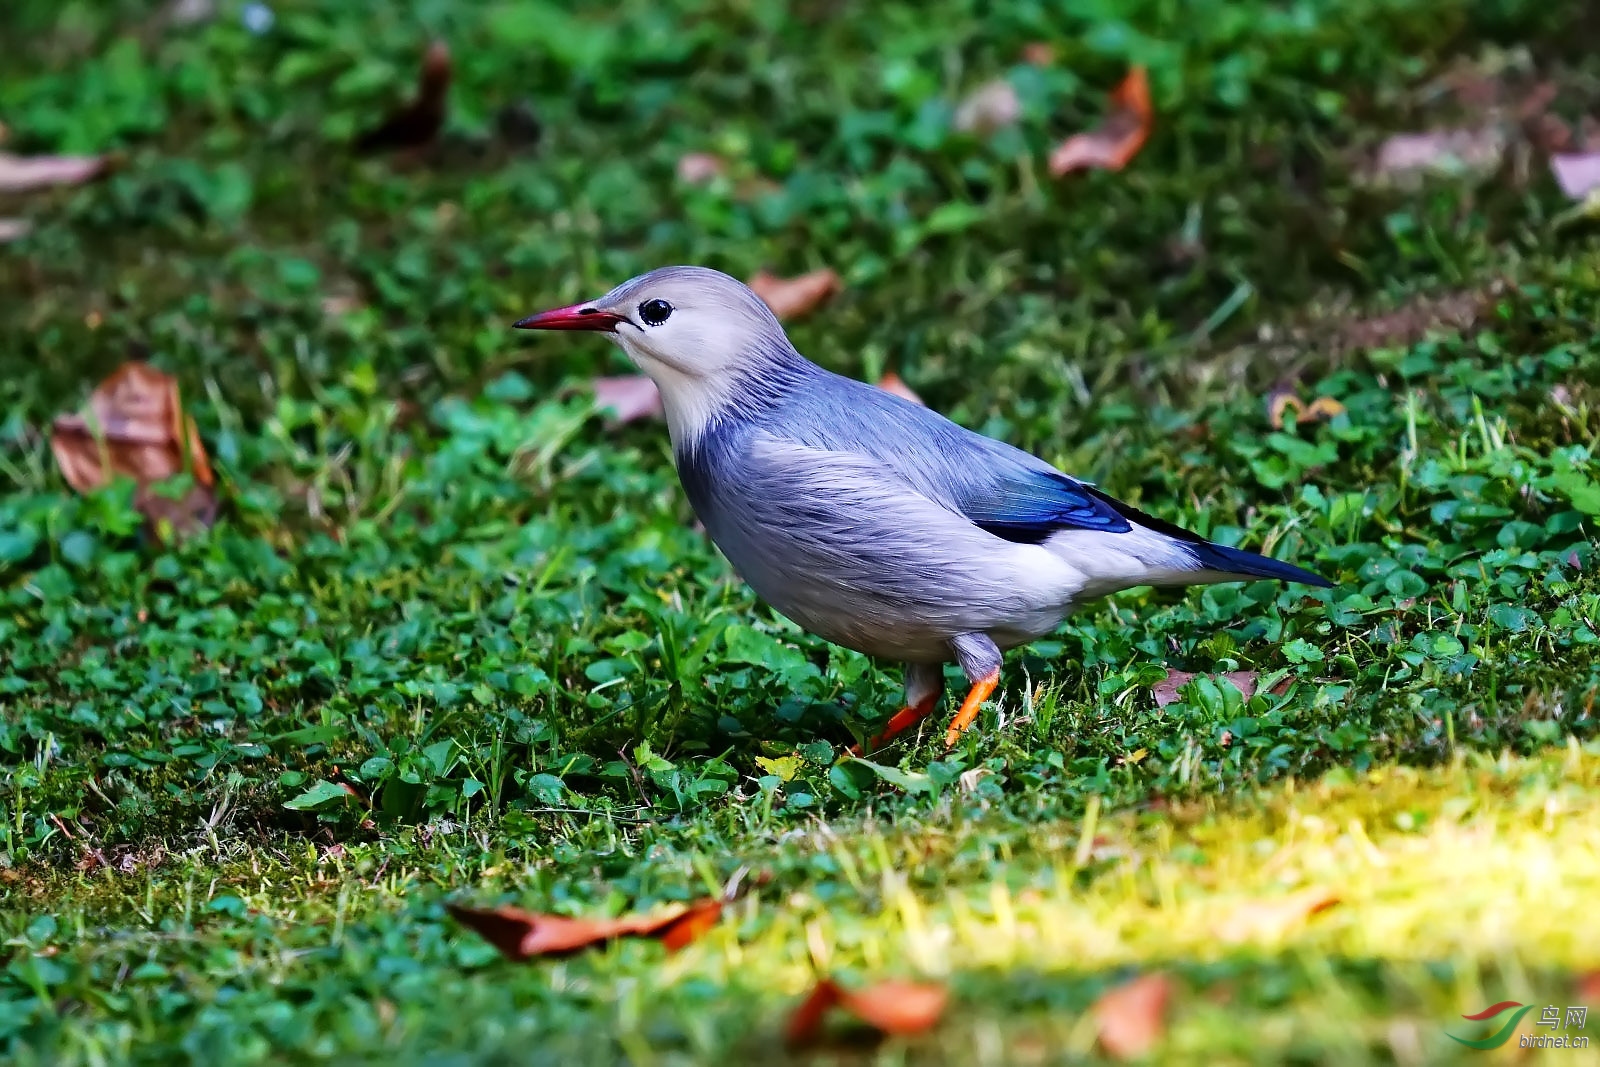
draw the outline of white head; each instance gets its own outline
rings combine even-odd
[[[769,306],[749,288],[729,275],[704,267],[669,265],[635,277],[595,300],[543,312],[516,322],[517,329],[600,331],[623,348],[633,362],[658,385],[674,445],[694,439],[741,384],[771,365],[781,366],[799,358]]]

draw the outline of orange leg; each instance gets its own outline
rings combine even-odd
[[[953,747],[975,719],[982,704],[993,692],[999,682],[999,671],[995,670],[992,674],[975,682],[947,730],[946,739],[947,748]]]
[[[869,740],[866,745],[866,751],[873,751],[887,741],[915,725],[932,713],[938,703],[941,693],[936,689],[920,701],[903,708],[892,717],[882,732]],[[850,748],[851,755],[859,756],[862,754],[862,746],[855,745]]]

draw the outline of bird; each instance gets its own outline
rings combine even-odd
[[[1141,586],[1174,587],[1266,579],[1330,588],[1334,583],[1310,571],[1263,555],[1214,543],[1163,519],[1147,514],[1021,449],[960,426],[932,409],[822,367],[800,354],[763,298],[732,276],[701,266],[664,266],[625,281],[597,299],[537,313],[513,323],[518,330],[595,331],[616,344],[658,386],[677,476],[697,518],[740,578],[768,605],[813,635],[877,659],[904,664],[904,705],[865,746],[875,749],[933,714],[943,697],[945,664],[956,662],[970,687],[944,734],[947,749],[956,745],[1000,682],[1003,653],[1048,635],[1078,606],[1120,590]]]

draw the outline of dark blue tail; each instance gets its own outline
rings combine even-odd
[[[1167,521],[1145,513],[1086,484],[1083,488],[1096,498],[1104,502],[1125,518],[1180,542],[1205,569],[1228,574],[1274,579],[1325,588],[1333,587],[1335,583],[1304,569],[1255,553],[1216,545],[1194,533]]]
[[[1202,541],[1191,541],[1186,546],[1205,568],[1225,573],[1259,577],[1299,583],[1317,587],[1333,587],[1335,583],[1311,572],[1287,563],[1251,552],[1222,546]]]
[[[1124,518],[1181,542],[1204,568],[1224,574],[1247,574],[1252,577],[1274,577],[1281,582],[1299,582],[1303,585],[1317,585],[1318,589],[1333,589],[1333,583],[1319,574],[1313,574],[1289,563],[1242,549],[1226,549],[1218,544],[1212,544],[1199,534],[1152,515],[1147,515],[1132,504],[1125,504],[1088,484],[1082,487],[1114,509]]]

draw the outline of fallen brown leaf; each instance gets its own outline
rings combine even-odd
[[[1307,406],[1288,386],[1279,386],[1268,397],[1268,419],[1274,429],[1283,429],[1286,423],[1292,421],[1296,425],[1303,421],[1329,421],[1346,411],[1344,405],[1331,397],[1317,397]]]
[[[1153,122],[1147,74],[1141,65],[1132,68],[1124,80],[1111,94],[1111,108],[1105,120],[1096,129],[1074,135],[1063,142],[1051,153],[1048,164],[1051,175],[1058,177],[1083,169],[1121,170],[1136,156],[1148,138]]]
[[[1342,403],[1330,397],[1323,396],[1315,398],[1305,410],[1305,417],[1313,421],[1329,421],[1341,414],[1345,414],[1347,410]]]
[[[597,407],[611,411],[613,425],[622,425],[643,419],[662,417],[663,411],[660,394],[653,381],[646,375],[627,375],[611,377],[597,377],[591,381]]]
[[[952,121],[955,129],[961,132],[982,135],[1016,124],[1022,113],[1021,102],[1013,86],[1005,79],[997,79],[981,86],[965,97],[956,110]]]
[[[681,182],[691,185],[699,185],[709,183],[724,172],[724,166],[722,160],[713,154],[701,152],[690,152],[679,158],[676,169],[677,178]]]
[[[16,193],[62,185],[80,184],[100,175],[107,165],[103,156],[21,156],[0,151],[0,193]]]
[[[786,1043],[793,1048],[814,1043],[820,1037],[827,1013],[836,1006],[885,1035],[912,1036],[926,1032],[938,1022],[948,1001],[948,992],[942,985],[896,980],[880,982],[857,991],[846,990],[830,979],[823,979],[795,1009],[785,1030]]]
[[[1490,311],[1500,290],[1496,283],[1482,289],[1417,295],[1392,311],[1371,316],[1339,315],[1335,334],[1330,340],[1335,346],[1351,346],[1359,349],[1407,347],[1435,332],[1446,333],[1467,331]]]
[[[376,127],[361,134],[354,145],[358,152],[367,153],[409,148],[419,148],[432,143],[442,128],[446,117],[448,93],[452,77],[452,61],[448,46],[441,40],[434,40],[427,47],[421,64],[416,95]]]
[[[1507,129],[1498,124],[1397,134],[1386,139],[1379,148],[1373,168],[1374,175],[1379,181],[1404,186],[1414,185],[1427,175],[1465,177],[1486,175],[1497,167],[1509,146],[1510,138]]]
[[[1275,899],[1251,901],[1240,906],[1218,926],[1218,935],[1223,942],[1232,943],[1260,940],[1278,941],[1287,933],[1310,917],[1339,903],[1339,895],[1327,887],[1313,886]]]
[[[326,315],[336,318],[351,314],[361,309],[365,305],[358,295],[340,293],[328,295],[321,300],[320,305],[322,312]]]
[[[543,123],[532,103],[524,98],[504,104],[496,113],[495,126],[500,139],[509,146],[530,148],[538,145],[543,136]]]
[[[1200,675],[1168,668],[1166,677],[1155,685],[1152,691],[1158,707],[1165,707],[1179,700],[1179,689]],[[1225,679],[1237,688],[1246,701],[1250,700],[1256,692],[1259,676],[1256,671],[1233,671],[1214,676]],[[1287,689],[1290,679],[1286,679],[1271,691],[1279,694]]]
[[[919,405],[925,406],[924,402],[917,393],[910,388],[897,374],[891,371],[884,374],[877,384],[880,389]]]
[[[129,476],[138,484],[134,504],[151,522],[169,521],[175,531],[186,532],[215,520],[214,476],[193,419],[182,412],[177,382],[172,377],[144,363],[130,361],[101,383],[90,398],[88,419],[79,414],[62,414],[54,420],[50,446],[64,478],[79,493],[88,493],[109,483],[116,474]],[[196,483],[180,501],[153,490],[159,484],[187,470]]]
[[[1546,155],[1572,152],[1577,148],[1574,131],[1556,115],[1544,114],[1525,120],[1528,139],[1535,149]]]
[[[1165,975],[1158,973],[1139,977],[1105,992],[1090,1009],[1096,1023],[1099,1042],[1110,1057],[1121,1060],[1140,1057],[1155,1047],[1164,1035],[1166,1010],[1173,991],[1172,981]]]
[[[186,26],[208,21],[215,15],[215,0],[172,0],[165,13],[173,26]]]
[[[1419,86],[1412,95],[1414,107],[1429,118],[1422,129],[1397,133],[1383,141],[1360,175],[1373,184],[1410,190],[1430,178],[1475,182],[1491,176],[1519,188],[1527,184],[1533,154],[1584,151],[1580,134],[1551,109],[1563,89],[1558,81],[1542,76],[1528,56],[1488,48],[1477,56],[1459,56],[1441,76]]]
[[[1021,58],[1024,63],[1035,66],[1049,66],[1054,62],[1055,52],[1054,47],[1046,42],[1031,42],[1024,46],[1021,52]]]
[[[1291,389],[1284,387],[1277,387],[1268,395],[1268,420],[1273,429],[1280,429],[1284,427],[1289,409],[1294,409],[1293,420],[1297,425],[1300,415],[1304,413],[1305,405]]]
[[[712,899],[678,906],[654,915],[632,915],[603,919],[589,919],[537,914],[512,907],[479,909],[448,903],[445,908],[454,919],[478,933],[510,960],[521,961],[537,957],[566,955],[622,937],[642,937],[658,939],[669,951],[677,951],[711,929],[720,918],[723,902]]]
[[[765,196],[781,194],[783,190],[783,186],[765,176],[753,175],[740,180],[734,190],[735,197],[742,202],[751,202]]]
[[[1600,152],[1579,153],[1551,155],[1549,162],[1554,177],[1563,194],[1575,201],[1581,201],[1600,188]]]
[[[835,271],[824,268],[791,278],[780,278],[766,271],[759,272],[746,283],[767,303],[779,319],[787,319],[807,314],[841,289],[842,281]]]
[[[1440,76],[1420,89],[1421,99],[1437,101],[1442,96],[1451,96],[1465,111],[1486,112],[1504,105],[1514,89],[1512,79],[1519,81],[1516,64],[1506,63],[1503,57],[1489,52],[1476,55],[1459,55]]]

